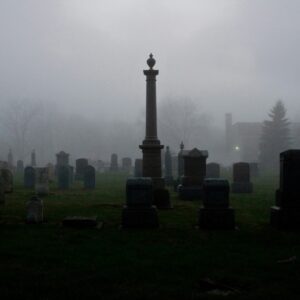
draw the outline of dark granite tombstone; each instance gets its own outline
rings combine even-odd
[[[133,172],[132,171],[132,159],[129,157],[124,157],[126,158],[122,158],[122,171],[129,173]]]
[[[183,155],[184,163],[184,175],[181,179],[181,183],[178,187],[179,198],[182,200],[193,200],[202,198],[202,185],[205,178],[206,170],[206,160],[208,156],[208,151],[201,151],[196,148],[192,150],[188,151]]]
[[[80,158],[76,160],[76,170],[75,179],[78,180],[83,180],[84,175],[85,171],[85,169],[88,165],[88,159],[84,158]]]
[[[35,168],[35,191],[38,196],[45,196],[49,194],[49,183],[48,168],[46,167],[44,168]]]
[[[220,165],[217,163],[215,163],[211,162],[213,163],[208,163],[206,166],[206,178],[220,178]]]
[[[231,186],[231,189],[233,193],[252,193],[253,191],[253,185],[250,181],[250,168],[248,163],[242,162],[237,163],[233,164],[233,182]]]
[[[13,191],[13,176],[12,172],[8,169],[1,169],[0,172],[2,178],[2,182],[5,194],[6,193],[12,193]]]
[[[35,167],[36,165],[36,155],[35,150],[32,150],[31,155],[31,167]]]
[[[199,228],[208,229],[235,229],[235,217],[234,210],[229,205],[229,184],[227,180],[223,179],[211,179],[205,179],[203,185],[203,207],[199,209],[198,222]]]
[[[33,167],[29,166],[27,166],[24,170],[24,184],[25,188],[34,188],[35,186],[35,169]]]
[[[299,183],[300,175],[300,150],[288,150],[280,153],[280,184],[279,188],[276,192],[276,206],[271,207],[271,225],[277,228],[282,229],[300,229],[300,187]]]
[[[115,153],[111,155],[111,158],[110,171],[115,172],[119,170],[118,163],[118,158],[117,153],[116,155]]]
[[[18,160],[17,163],[17,173],[19,174],[23,174],[24,172],[24,164],[23,160]]]
[[[85,168],[84,175],[84,188],[87,189],[95,189],[96,183],[96,179],[95,168],[92,166],[88,166]]]
[[[168,186],[172,186],[173,184],[172,164],[172,158],[169,146],[166,147],[165,158],[165,184]]]
[[[142,177],[143,175],[143,160],[141,159],[137,159],[135,160],[134,175],[136,177]]]
[[[57,174],[58,180],[57,185],[58,183],[58,189],[63,190],[69,189],[70,185],[70,170],[69,166],[59,166],[57,170]]]
[[[153,198],[153,187],[152,178],[141,177],[137,178],[128,179],[126,183],[126,204],[123,209],[122,214],[122,228],[157,228],[159,225],[156,207],[152,206]]]
[[[69,166],[69,170],[70,184],[71,186],[74,182],[74,167],[73,166]]]
[[[5,203],[5,197],[4,186],[2,177],[0,175],[0,205],[4,205]]]
[[[178,154],[178,179],[180,179],[184,174],[184,161],[183,157],[184,153],[184,145],[182,141],[180,145],[180,150]]]

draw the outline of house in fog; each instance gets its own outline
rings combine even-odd
[[[234,161],[257,162],[259,158],[259,145],[262,132],[263,122],[239,122],[233,123],[232,118],[232,114],[229,113],[225,115],[225,137],[227,156],[230,161],[234,162]],[[300,148],[300,123],[295,122],[290,124],[291,148]]]

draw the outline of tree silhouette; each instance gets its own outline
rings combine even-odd
[[[263,169],[271,171],[276,171],[279,167],[279,155],[281,151],[287,150],[290,146],[290,124],[286,116],[286,110],[284,105],[282,101],[279,99],[271,110],[269,114],[270,120],[266,120],[263,122],[262,133],[260,143],[260,162]]]

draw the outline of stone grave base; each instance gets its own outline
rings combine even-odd
[[[278,229],[284,229],[299,230],[300,228],[300,210],[298,209],[293,208],[289,209],[285,208],[282,208],[278,206],[274,206],[272,207],[271,208],[271,217],[270,221],[271,225],[272,226]]]
[[[174,185],[174,181],[173,177],[165,177],[165,185],[168,186],[173,186]]]
[[[244,182],[233,182],[231,185],[231,192],[234,193],[252,193],[253,191],[253,184],[250,182],[242,183]]]
[[[99,228],[102,224],[101,222],[99,223],[96,216],[94,217],[85,217],[77,216],[73,216],[71,217],[67,217],[62,221],[62,225],[65,227],[78,228],[78,229],[87,228],[94,228],[98,227]]]
[[[231,230],[235,229],[235,212],[233,208],[216,208],[214,209],[200,208],[198,214],[198,224],[199,228],[204,229],[218,229]]]
[[[170,195],[168,190],[166,189],[158,189],[153,191],[153,205],[157,207],[159,209],[171,209],[172,207],[170,200]]]
[[[184,185],[179,185],[178,188],[179,199],[182,200],[201,200],[203,197],[203,191],[202,187],[196,186],[188,187],[182,186]]]
[[[126,206],[123,207],[122,216],[122,222],[121,227],[124,228],[158,228],[159,226],[157,211],[157,210],[154,206],[148,207],[139,207],[133,208]]]

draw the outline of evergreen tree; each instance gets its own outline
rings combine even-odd
[[[266,120],[263,122],[262,133],[260,143],[260,162],[262,167],[266,170],[278,170],[279,166],[279,156],[280,152],[287,150],[290,146],[290,130],[289,126],[290,124],[286,116],[286,110],[282,101],[279,100],[271,110],[269,114],[270,120]]]

